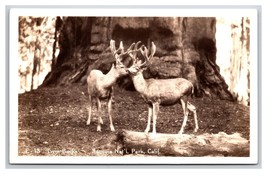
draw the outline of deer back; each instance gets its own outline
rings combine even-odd
[[[176,78],[174,79],[149,79],[145,80],[145,83],[143,91],[138,91],[142,96],[148,103],[158,102],[162,105],[172,105],[180,101],[181,98],[185,96],[189,96],[193,94],[193,88],[194,90],[193,84],[189,81],[183,78]],[[134,86],[137,86],[141,83],[137,81],[133,82],[137,85]]]

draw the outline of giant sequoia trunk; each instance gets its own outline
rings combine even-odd
[[[157,47],[155,57],[151,60],[151,64],[144,73],[145,78],[169,78],[182,77],[191,81],[195,87],[195,94],[198,96],[206,95],[219,97],[225,99],[234,100],[222,76],[220,75],[219,68],[216,64],[216,41],[215,37],[216,25],[216,18],[193,18],[171,17],[65,17],[61,20],[60,18],[56,21],[62,25],[56,29],[59,34],[58,40],[60,51],[58,57],[53,60],[53,65],[52,70],[47,76],[43,85],[64,85],[77,82],[85,83],[85,78],[92,69],[99,69],[107,73],[113,60],[109,47],[109,43],[110,39],[114,39],[117,45],[122,40],[126,49],[131,43],[139,41],[148,46],[153,41]],[[132,87],[130,79],[126,78],[118,82],[123,86],[127,88]],[[129,66],[131,63],[128,58],[123,62]]]

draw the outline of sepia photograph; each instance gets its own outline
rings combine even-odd
[[[159,13],[128,15],[123,13],[119,15],[82,15],[53,13],[30,15],[22,10],[18,12],[12,11],[10,24],[15,26],[11,31],[10,52],[15,52],[15,64],[10,64],[11,74],[16,79],[9,79],[15,84],[10,91],[17,101],[17,105],[11,106],[10,120],[11,136],[10,163],[64,163],[64,158],[66,163],[109,163],[122,164],[127,163],[150,164],[169,163],[173,164],[239,163],[257,163],[257,68],[257,23],[257,10],[245,10],[232,14],[222,10],[218,15],[215,10],[203,14],[190,11],[184,14],[174,12],[170,14]],[[63,162],[56,159],[63,159]]]

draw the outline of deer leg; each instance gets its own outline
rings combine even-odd
[[[153,117],[153,129],[152,133],[156,133],[156,125],[157,117],[159,109],[159,103],[154,103],[152,104],[153,110],[153,115],[152,113]]]
[[[192,112],[193,112],[194,117],[195,127],[194,132],[197,132],[199,128],[198,125],[197,115],[195,106],[193,105],[189,102],[188,101],[188,105],[187,105],[189,110]]]
[[[88,107],[88,114],[87,125],[90,125],[91,120],[91,116],[92,102],[92,98],[89,94]]]
[[[100,124],[103,124],[102,115],[102,108],[101,101],[99,98],[96,104],[98,115],[98,120],[100,120]]]
[[[182,98],[180,99],[183,110],[184,118],[181,128],[178,134],[183,134],[184,130],[184,128],[186,125],[188,118],[187,102],[187,99],[186,98]]]
[[[97,131],[101,132],[101,125],[103,122],[101,117],[102,113],[101,106],[101,102],[99,98],[97,98],[97,106],[98,116],[98,120]]]
[[[112,108],[112,97],[113,99],[112,95],[113,94],[111,94],[108,100],[108,112],[110,123],[110,128],[113,133],[115,130],[113,123],[111,114]]]
[[[147,126],[144,132],[147,133],[149,132],[150,128],[152,113],[152,105],[149,104],[148,107],[148,115]]]

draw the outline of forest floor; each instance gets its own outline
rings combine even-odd
[[[109,138],[115,135],[118,130],[124,129],[128,130],[141,132],[145,130],[147,119],[147,108],[143,100],[137,92],[123,90],[115,87],[115,95],[113,103],[113,121],[116,132],[111,132],[109,126],[109,121],[106,114],[102,118],[104,123],[102,126],[102,132],[97,132],[96,106],[94,105],[92,112],[92,121],[90,125],[86,125],[87,115],[87,91],[86,86],[74,85],[66,87],[45,87],[19,95],[19,107],[18,124],[19,128],[18,133],[19,134],[18,143],[19,148],[18,152],[20,156],[97,156],[95,149],[99,146],[99,142],[105,144]],[[189,101],[197,107],[197,111],[199,124],[199,130],[196,134],[202,134],[206,133],[215,134],[221,132],[228,134],[238,133],[245,139],[250,140],[250,111],[249,107],[232,102],[213,98],[204,97],[202,98],[193,98]],[[183,119],[182,109],[180,105],[175,106],[161,107],[157,122],[157,132],[162,133],[177,134],[180,129]],[[192,116],[190,116],[184,134],[193,134],[194,126],[194,122]],[[107,104],[103,101],[103,111],[107,114]]]

